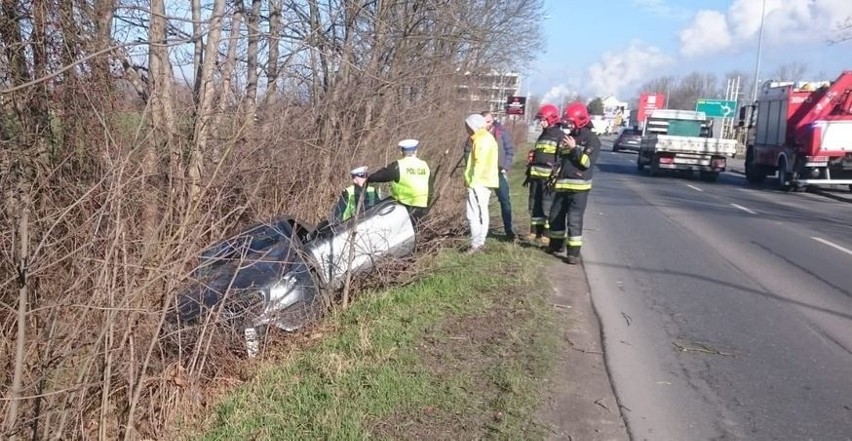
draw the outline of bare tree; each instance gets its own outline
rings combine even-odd
[[[213,113],[216,96],[216,86],[213,81],[217,62],[218,47],[220,43],[225,0],[214,0],[210,18],[207,38],[199,81],[200,98],[196,112],[197,116],[193,133],[193,142],[187,166],[187,176],[189,183],[189,201],[194,204],[198,204],[202,186],[201,178],[204,168],[204,155],[208,148],[209,137],[212,132]]]
[[[720,91],[716,76],[710,73],[694,72],[680,79],[680,80],[674,89],[670,91],[668,102],[668,107],[674,109],[694,110],[697,100],[701,98],[715,98],[720,97]]]
[[[773,73],[771,78],[776,81],[802,81],[808,73],[808,67],[805,63],[793,61],[780,65]]]
[[[829,40],[829,42],[833,44],[837,44],[852,40],[852,16],[846,18],[836,25]]]

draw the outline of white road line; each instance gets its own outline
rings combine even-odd
[[[697,191],[701,192],[705,191],[704,190],[700,188],[690,184],[686,184],[686,186],[691,188]]]
[[[730,205],[736,208],[746,212],[750,214],[754,215],[758,214],[756,212],[748,208],[744,207],[740,205],[731,203]]]
[[[849,249],[826,240],[819,237],[812,237],[812,239],[816,241],[829,246],[850,255],[852,255],[852,250]]]

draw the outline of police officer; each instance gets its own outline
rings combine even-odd
[[[593,132],[591,120],[587,107],[582,102],[575,102],[566,106],[562,123],[569,133],[564,135],[559,152],[560,163],[551,182],[555,193],[549,217],[550,241],[546,251],[554,254],[561,253],[567,247],[566,262],[570,264],[578,264],[583,240],[582,233],[584,215],[592,185],[593,168],[599,155],[601,144],[597,135]]]
[[[547,189],[547,183],[557,162],[557,150],[564,136],[559,125],[560,117],[558,108],[552,104],[546,104],[541,106],[536,116],[542,131],[530,153],[524,185],[529,187],[529,195],[528,208],[530,212],[531,220],[530,234],[526,237],[530,241],[538,240],[544,245],[548,244],[549,240],[545,233],[547,229],[547,223],[552,201],[552,196]]]
[[[370,185],[366,185],[367,167],[361,166],[350,171],[350,175],[352,179],[352,185],[344,189],[335,207],[333,216],[334,220],[338,223],[344,222],[351,218],[356,212],[369,208],[377,204],[381,197],[375,187]],[[363,200],[360,198],[363,191]],[[358,210],[360,205],[362,210]]]
[[[427,212],[430,200],[430,190],[431,184],[429,164],[417,157],[419,141],[415,139],[406,139],[397,143],[403,157],[389,164],[385,167],[367,176],[367,183],[379,183],[386,182],[390,183],[390,189],[391,197],[399,203],[407,207],[413,219],[418,220]]]

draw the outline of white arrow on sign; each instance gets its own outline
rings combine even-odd
[[[727,117],[728,115],[733,113],[733,109],[726,105],[721,105],[720,108],[723,112],[723,117]]]

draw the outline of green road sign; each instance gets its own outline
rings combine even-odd
[[[727,117],[731,118],[735,116],[736,110],[736,101],[730,100],[704,99],[698,99],[696,103],[696,111],[703,112],[709,118],[723,118]]]

